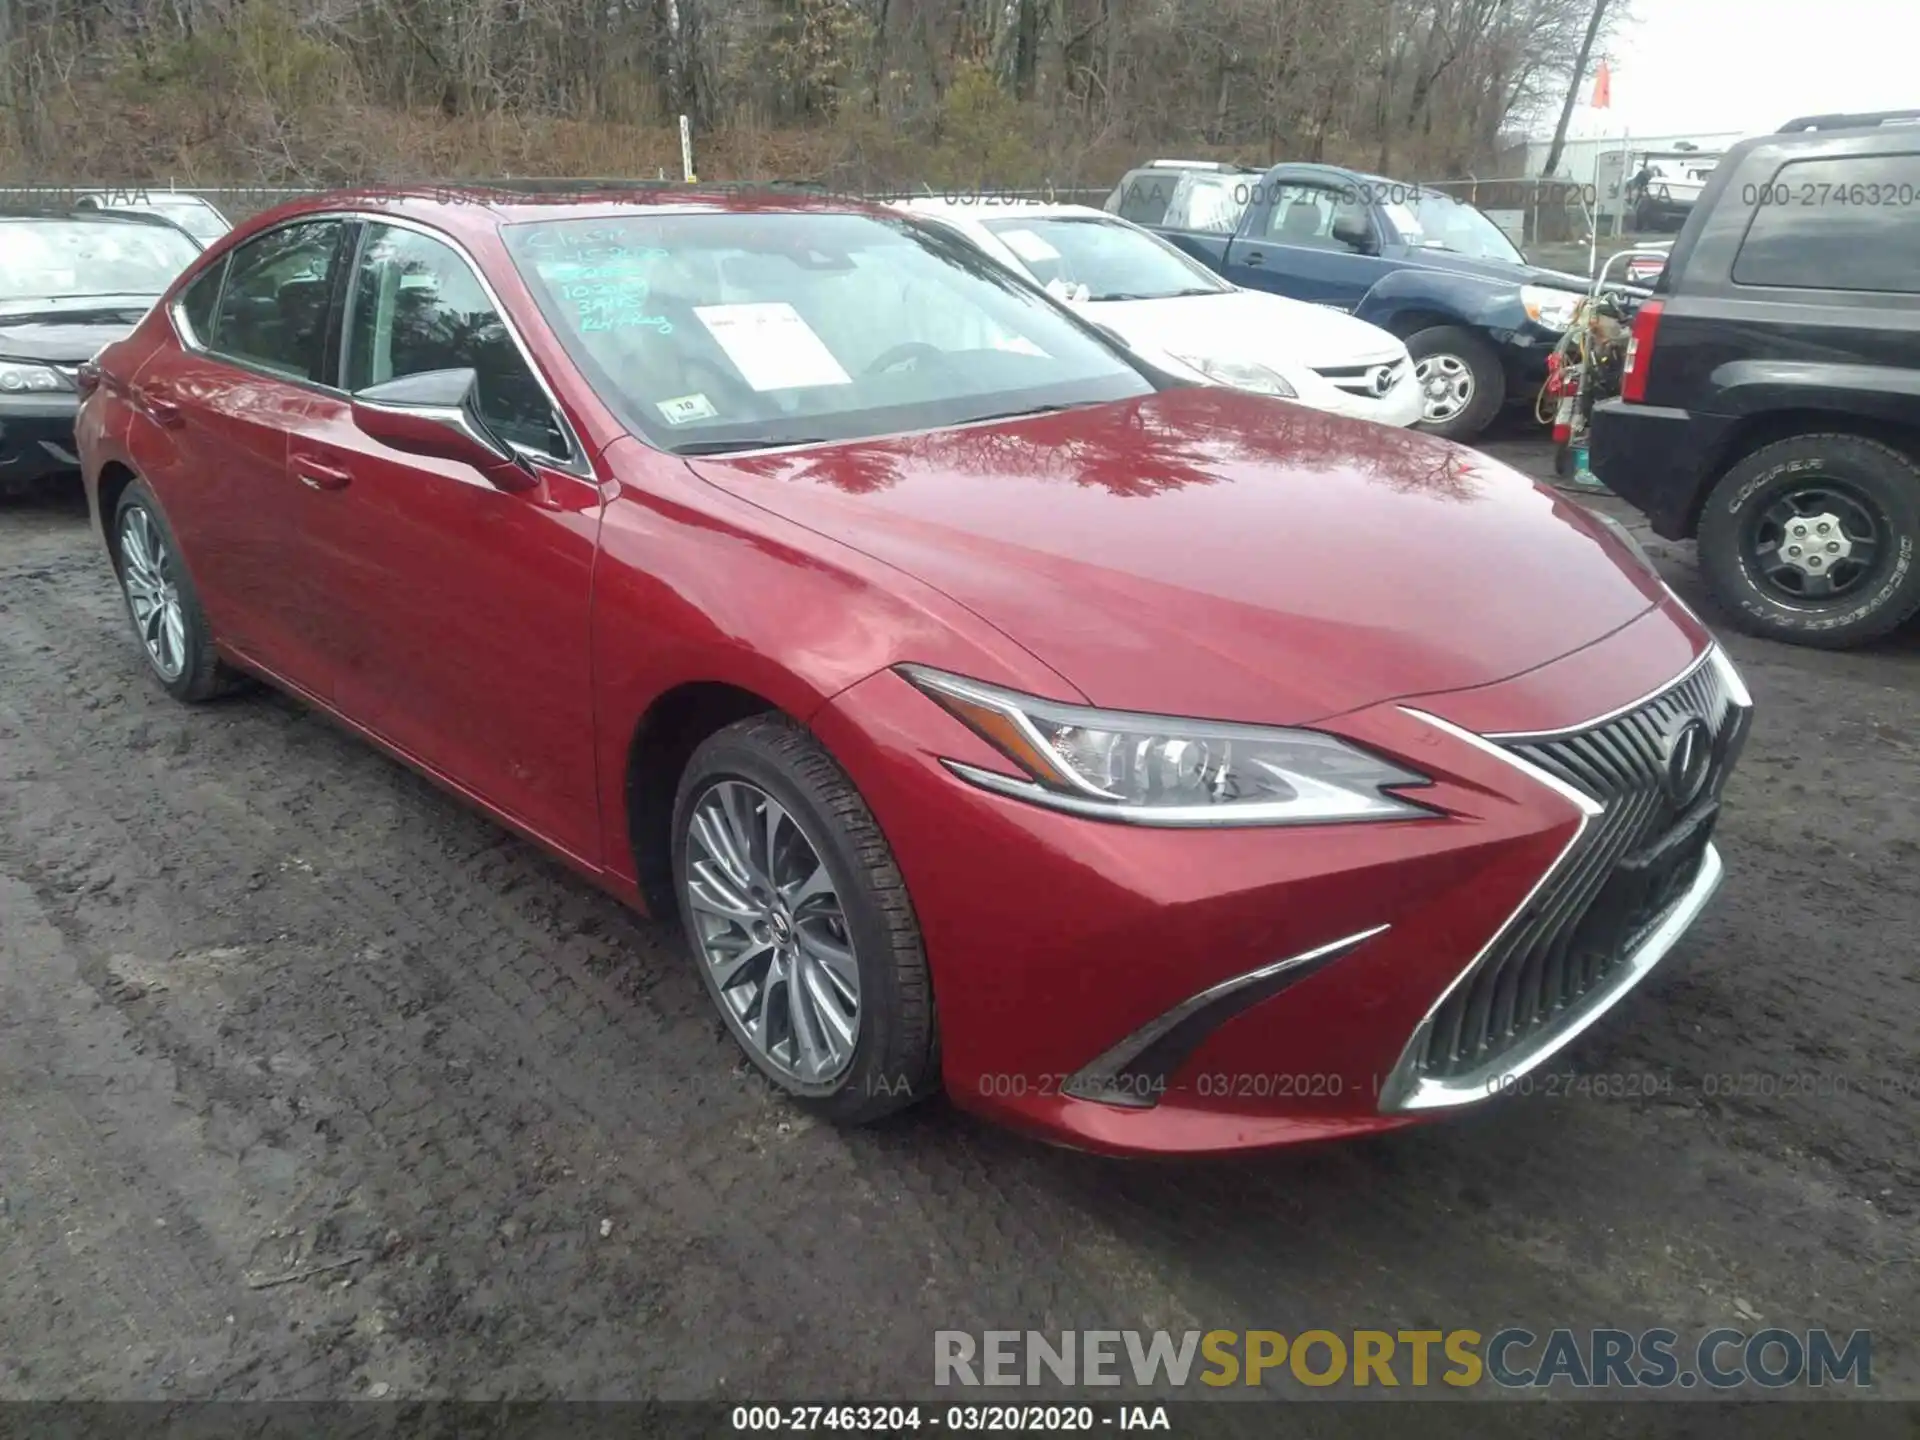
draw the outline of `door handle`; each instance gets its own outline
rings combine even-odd
[[[180,428],[185,422],[185,410],[176,402],[147,389],[136,389],[133,393],[133,398],[138,408],[156,423],[166,428]]]
[[[1255,251],[1248,254],[1245,259],[1245,263],[1251,267],[1261,267],[1264,263],[1264,257],[1263,252]]]
[[[346,488],[351,482],[353,477],[350,471],[329,465],[307,457],[294,457],[291,467],[297,478],[309,488],[326,491],[336,491]]]

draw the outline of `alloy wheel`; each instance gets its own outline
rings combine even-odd
[[[121,577],[133,621],[151,663],[163,680],[171,682],[179,678],[185,668],[187,647],[185,623],[174,557],[148,511],[137,504],[126,508],[118,525]]]
[[[1782,598],[1792,601],[1839,599],[1861,586],[1871,574],[1882,544],[1883,523],[1875,507],[1849,489],[1825,482],[1798,485],[1759,511],[1749,525],[1743,557],[1756,580]]]
[[[734,1031],[765,1067],[786,1080],[810,1088],[832,1085],[851,1065],[860,1029],[860,977],[843,904],[819,851],[798,822],[770,793],[744,780],[717,780],[696,802],[689,817],[686,850],[688,917],[703,964]]]
[[[1440,353],[1419,358],[1413,372],[1421,390],[1424,422],[1439,424],[1453,420],[1471,404],[1476,389],[1472,368],[1460,357],[1452,354]]]

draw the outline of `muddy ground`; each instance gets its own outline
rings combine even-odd
[[[300,705],[270,693],[188,710],[150,684],[79,505],[51,498],[0,506],[0,1397],[931,1397],[934,1329],[1671,1326],[1871,1328],[1881,1392],[1920,1397],[1919,1062],[1920,634],[1843,656],[1728,637],[1760,707],[1721,831],[1729,877],[1717,903],[1658,973],[1572,1054],[1573,1069],[1657,1078],[1656,1096],[1533,1095],[1383,1140],[1222,1163],[1123,1164],[1049,1150],[933,1106],[870,1133],[814,1127],[741,1072],[672,933],[647,924]],[[1675,588],[1710,619],[1688,546],[1657,546]],[[1537,451],[1503,443],[1492,449],[1534,466]]]

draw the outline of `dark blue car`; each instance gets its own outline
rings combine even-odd
[[[1547,359],[1588,285],[1584,278],[1533,267],[1502,231],[1480,211],[1437,191],[1325,165],[1284,164],[1262,171],[1178,161],[1158,161],[1129,173],[1106,201],[1106,209],[1155,230],[1236,285],[1337,307],[1394,333],[1406,342],[1424,392],[1423,428],[1456,439],[1471,439],[1487,428],[1508,400],[1532,401],[1545,377]]]

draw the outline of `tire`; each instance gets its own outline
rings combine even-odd
[[[1888,445],[1857,435],[1833,433],[1798,436],[1761,447],[1732,466],[1710,491],[1697,529],[1700,564],[1710,586],[1741,630],[1798,645],[1837,649],[1848,648],[1887,635],[1920,610],[1920,463]],[[1846,512],[1872,521],[1878,533],[1871,563],[1855,565],[1835,597],[1799,596],[1769,576],[1764,560],[1765,546],[1781,515],[1795,511],[1821,516]]]
[[[799,1105],[836,1124],[857,1125],[875,1121],[926,1097],[939,1086],[938,1039],[933,993],[917,919],[890,848],[855,786],[809,732],[783,715],[768,713],[740,721],[712,735],[695,750],[680,781],[674,809],[673,870],[683,929],[706,991],[736,1042],[765,1077]],[[715,812],[745,801],[750,852],[745,873],[761,883],[772,873],[777,888],[795,890],[783,877],[808,874],[793,828],[822,865],[840,913],[837,926],[818,897],[781,911],[789,941],[772,940],[769,950],[822,986],[831,976],[816,947],[823,942],[849,949],[858,980],[850,1058],[833,1074],[799,1075],[802,1032],[824,1040],[826,1000],[815,1005],[804,1025],[779,999],[793,1000],[793,987],[752,981],[758,961],[740,966],[725,993],[712,956],[752,943],[753,927],[715,914],[713,902],[735,890],[745,912],[769,913],[750,898],[739,867],[721,869],[705,839]],[[776,859],[764,861],[765,810],[751,807],[770,797],[794,828],[777,825]],[[830,1007],[845,1022],[844,991],[835,989]],[[698,904],[692,885],[697,862],[703,888]],[[754,1039],[756,1019],[770,1045]],[[794,863],[782,872],[778,854]],[[784,1030],[787,1055],[777,1054]]]
[[[1414,361],[1416,376],[1424,384],[1435,376],[1419,377],[1422,367],[1431,363],[1445,366],[1449,361],[1461,368],[1447,376],[1457,382],[1463,374],[1470,387],[1462,405],[1454,413],[1416,421],[1416,428],[1454,441],[1469,441],[1480,435],[1499,413],[1506,399],[1506,375],[1498,354],[1486,339],[1461,326],[1436,326],[1415,333],[1405,342]],[[1432,406],[1423,393],[1423,406]]]
[[[135,480],[124,490],[115,509],[110,537],[111,556],[141,651],[158,683],[177,700],[197,704],[244,686],[246,678],[219,660],[211,631],[173,531],[152,492],[142,480]],[[131,553],[130,528],[143,523],[159,551],[160,569],[177,604],[178,623],[177,646],[169,644],[167,653],[177,655],[176,663],[168,664],[149,642],[135,594],[142,593],[137,577],[144,571],[138,556]]]

